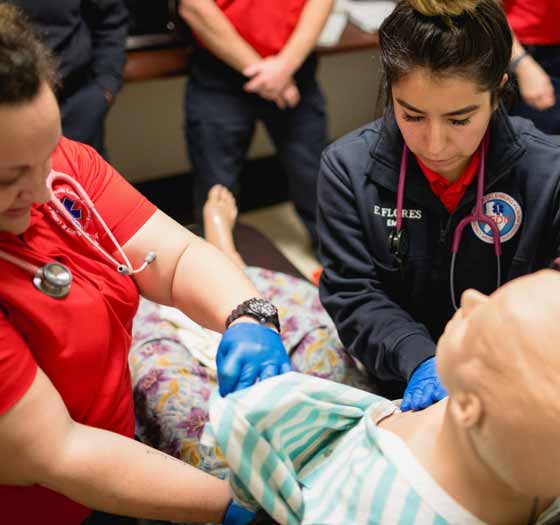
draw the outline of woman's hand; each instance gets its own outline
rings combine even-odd
[[[227,507],[225,515],[223,521],[223,525],[249,525],[255,518],[255,513],[252,512],[239,505],[232,500]]]
[[[262,380],[291,371],[292,367],[287,353],[279,335],[275,330],[259,324],[250,322],[240,322],[231,326],[224,333],[217,352],[217,361],[218,379],[220,395],[224,396],[237,390],[249,387],[258,380]]]
[[[435,356],[426,360],[419,365],[412,374],[406,388],[400,408],[403,411],[424,409],[447,396],[447,392],[441,384],[437,374]]]
[[[539,64],[528,54],[519,63],[515,69],[521,95],[526,103],[530,106],[538,110],[542,111],[552,107],[555,103],[555,96],[554,87],[549,76]]]

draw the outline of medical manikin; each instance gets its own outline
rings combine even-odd
[[[560,355],[557,344],[560,337],[560,272],[547,270],[512,281],[488,297],[470,289],[463,294],[460,309],[450,321],[437,346],[437,367],[449,397],[420,412],[401,412],[395,404],[377,396],[350,387],[294,373],[276,377],[224,398],[215,398],[211,406],[209,429],[204,437],[207,444],[217,441],[232,470],[230,481],[235,498],[245,506],[265,509],[268,516],[259,523],[344,525],[348,524],[475,524],[512,525],[560,523],[560,504],[556,498],[560,493],[560,403],[559,399]]]

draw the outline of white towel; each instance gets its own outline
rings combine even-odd
[[[175,308],[161,305],[160,308],[160,315],[162,319],[171,323],[177,328],[177,335],[183,345],[188,349],[190,353],[204,365],[212,370],[216,370],[216,358],[217,350],[222,334],[203,328],[179,310]]]

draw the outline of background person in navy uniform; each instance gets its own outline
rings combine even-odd
[[[123,0],[9,0],[9,2],[19,6],[30,18],[39,34],[58,59],[61,84],[57,96],[61,110],[63,133],[66,137],[90,145],[105,156],[104,125],[106,115],[123,82],[123,72],[126,61],[125,45],[128,32],[128,13]]]
[[[333,0],[269,0],[257,2],[252,0],[180,0],[179,13],[193,31],[200,45],[191,57],[191,71],[186,96],[186,137],[194,172],[194,195],[195,219],[202,225],[202,211],[209,189],[216,184],[221,184],[238,196],[238,180],[258,119],[263,122],[276,148],[288,177],[291,196],[297,210],[315,245],[316,237],[316,184],[321,154],[327,141],[327,122],[324,97],[315,78],[317,59],[313,50],[333,4]]]
[[[343,344],[360,359],[377,379],[407,382],[402,409],[422,409],[445,396],[434,365],[435,344],[454,312],[450,288],[451,250],[455,228],[474,209],[481,141],[488,136],[482,209],[498,225],[502,247],[501,268],[502,282],[547,266],[556,255],[560,240],[559,192],[560,188],[560,149],[553,139],[536,129],[530,121],[508,116],[500,102],[507,84],[512,38],[505,14],[495,0],[460,0],[453,3],[434,0],[402,0],[380,29],[380,43],[388,86],[388,105],[384,117],[335,142],[324,153],[318,187],[318,226],[321,260],[325,268],[320,283],[321,300],[334,321]],[[469,223],[463,231],[452,285],[457,298],[469,287],[488,294],[497,287],[497,261],[488,224]],[[408,252],[400,260],[389,247],[389,234],[395,230],[397,191],[402,153],[405,141],[410,151],[404,194],[403,220],[409,241]]]

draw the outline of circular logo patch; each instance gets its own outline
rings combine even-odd
[[[521,225],[523,213],[521,207],[517,201],[507,194],[501,192],[489,193],[483,197],[483,211],[488,217],[494,221],[498,228],[501,242],[506,242],[512,238],[518,231]],[[481,240],[489,244],[493,244],[493,235],[491,227],[486,223],[479,221],[471,222],[471,226],[476,236]]]
[[[80,223],[83,229],[89,233],[89,229],[91,222],[91,213],[88,207],[82,201],[76,192],[70,187],[66,185],[58,185],[53,191],[54,194],[69,212],[73,219]],[[51,216],[60,227],[65,231],[72,234],[75,234],[75,227],[69,223],[66,219],[61,216],[59,211],[55,207],[51,205],[49,209]]]

